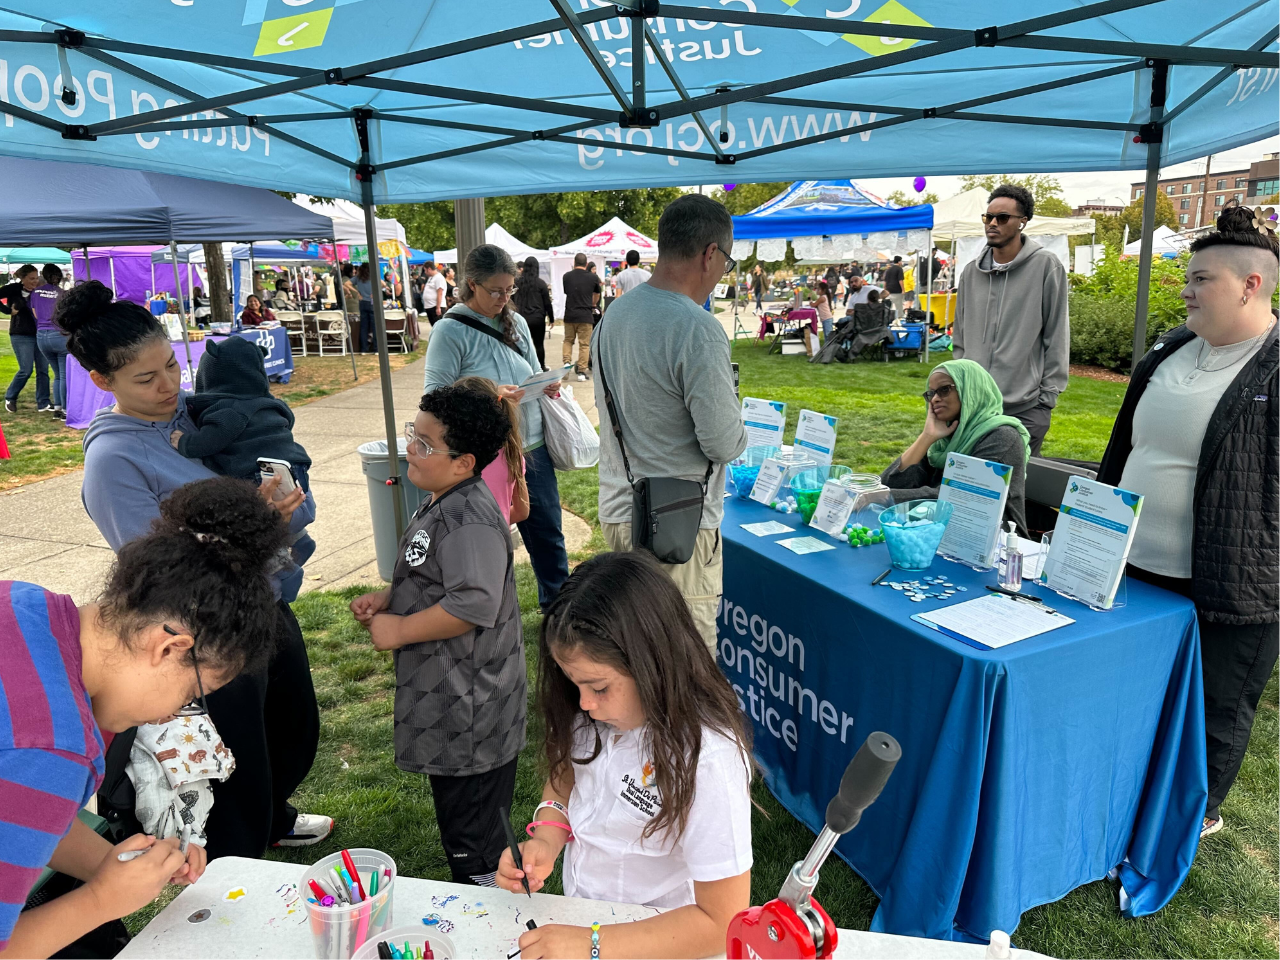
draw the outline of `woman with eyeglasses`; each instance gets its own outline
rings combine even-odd
[[[169,442],[174,431],[194,432],[180,387],[181,372],[163,327],[146,310],[126,300],[114,301],[112,292],[97,281],[90,281],[68,291],[60,300],[56,320],[69,335],[68,348],[100,389],[114,394],[115,405],[98,412],[84,438],[85,471],[81,494],[85,509],[110,547],[118,554],[129,542],[146,533],[165,500],[184,485],[216,475],[199,461],[182,456]],[[209,700],[212,721],[238,761],[236,773],[213,787],[215,802],[206,829],[210,856],[259,857],[271,844],[294,845],[317,842],[330,832],[333,820],[326,816],[299,813],[287,801],[311,768],[319,738],[319,716],[303,636],[288,603],[297,597],[304,571],[286,553],[271,573],[277,600],[277,652],[265,669],[248,671]],[[273,501],[278,479],[261,486],[263,497],[285,518],[294,537],[315,518],[315,499],[299,487],[291,494]]]
[[[270,563],[287,541],[287,525],[249,484],[228,477],[188,484],[161,504],[149,532],[121,547],[98,601],[77,607],[70,596],[54,594],[28,582],[0,581],[0,809],[0,955],[46,958],[105,923],[117,920],[152,902],[168,883],[194,883],[205,870],[206,852],[193,842],[183,854],[177,838],[161,840],[138,833],[115,846],[76,818],[103,781],[105,736],[175,716],[204,712],[203,700],[244,672],[264,666],[275,650],[278,612],[268,573]],[[84,883],[71,891],[23,912],[24,904],[45,866]]]
[[[1027,532],[1024,499],[1026,467],[1029,457],[1029,434],[1017,418],[1003,415],[1001,393],[993,378],[976,362],[961,359],[941,363],[931,372],[925,393],[926,419],[920,435],[881,475],[882,482],[893,490],[895,503],[916,499],[935,499],[938,495],[947,455],[957,453],[1011,466],[1013,470],[1004,517],[1015,522],[1024,536]]]
[[[517,524],[537,578],[540,605],[545,611],[568,576],[568,560],[562,532],[560,498],[553,464],[544,442],[541,410],[538,402],[520,403],[525,394],[518,385],[541,368],[529,328],[523,317],[511,308],[517,270],[511,257],[497,245],[483,244],[470,251],[464,265],[460,301],[434,326],[427,351],[424,390],[427,394],[467,376],[485,377],[499,385],[499,392],[519,404],[521,414],[520,431],[524,441],[525,477],[529,500],[529,516]],[[557,396],[560,385],[551,383],[544,391],[548,396]]]

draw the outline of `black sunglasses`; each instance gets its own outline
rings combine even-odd
[[[929,403],[935,395],[945,400],[957,388],[952,384],[945,384],[935,389],[928,389],[922,393],[922,397]]]
[[[989,224],[993,221],[1002,226],[1008,223],[1010,219],[1016,216],[1009,213],[1002,213],[992,214],[984,213],[980,216],[984,223]],[[1022,217],[1017,218],[1022,219]]]
[[[190,717],[208,714],[208,709],[197,659],[195,658],[194,645],[194,640],[192,654],[198,690],[198,698],[178,709],[172,716],[176,717]],[[167,624],[163,624],[164,631],[171,636],[177,636],[181,635]]]

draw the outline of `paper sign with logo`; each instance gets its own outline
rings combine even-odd
[[[851,517],[856,499],[856,492],[835,479],[829,479],[824,484],[817,505],[809,523],[810,526],[834,537],[843,532]]]
[[[948,453],[937,500],[952,503],[952,515],[938,549],[938,554],[983,570],[991,569],[996,562],[999,535],[1013,470],[1010,466],[960,454]]]
[[[771,457],[762,464],[753,487],[750,499],[768,506],[773,502],[782,484],[787,468]]]
[[[1073,475],[1064,494],[1047,559],[1039,581],[1059,593],[1079,600],[1097,609],[1110,609],[1113,605],[1133,539],[1144,498],[1139,494]]]
[[[786,403],[747,397],[742,400],[741,414],[747,436],[747,447],[762,446],[781,447],[785,419]]]
[[[794,441],[795,447],[809,455],[820,464],[828,465],[832,462],[838,419],[808,410],[801,410]]]

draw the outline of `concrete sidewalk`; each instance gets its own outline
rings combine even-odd
[[[319,547],[307,566],[303,592],[364,584],[375,590],[384,584],[377,572],[366,481],[355,449],[363,442],[385,438],[379,381],[374,381],[297,408],[294,435],[314,461],[309,477],[317,504],[317,519],[310,529]],[[83,471],[0,492],[0,579],[26,580],[86,602],[96,597],[114,556],[84,510],[80,497]],[[420,360],[392,373],[397,429],[415,415],[422,388],[424,361]],[[591,535],[587,523],[565,511],[563,519],[568,550],[579,550]],[[573,385],[584,410],[595,410],[590,382]],[[522,548],[516,562],[528,561]],[[560,343],[557,339],[553,355],[559,357]]]

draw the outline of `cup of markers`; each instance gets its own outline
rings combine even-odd
[[[352,848],[324,857],[307,869],[299,888],[304,895],[316,956],[320,960],[350,960],[365,943],[379,939],[392,925],[392,912],[396,864],[391,857],[380,851],[367,848]]]
[[[415,925],[404,925],[387,930],[377,937],[370,939],[355,952],[353,960],[398,960],[403,957],[412,960],[452,960],[457,956],[453,942],[433,928],[425,927],[419,923]]]

